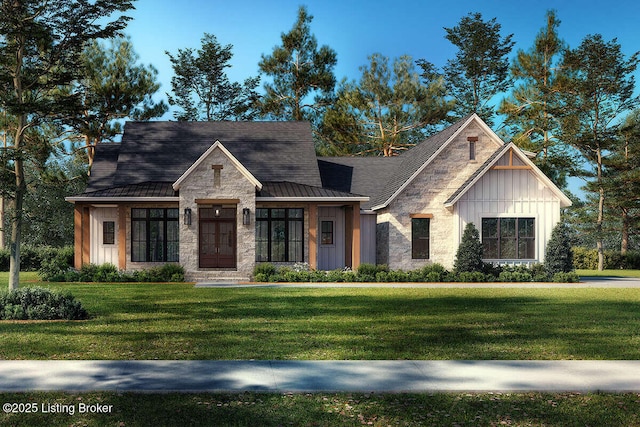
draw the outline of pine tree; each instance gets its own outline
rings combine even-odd
[[[573,259],[573,253],[570,240],[568,227],[565,223],[561,222],[554,227],[551,237],[547,245],[545,254],[544,267],[549,277],[553,277],[557,273],[562,272],[567,273],[574,270]]]
[[[281,34],[282,45],[274,47],[272,54],[267,56],[263,55],[259,64],[260,72],[271,78],[272,82],[265,82],[264,86],[265,94],[261,101],[261,110],[264,115],[279,120],[311,120],[315,118],[331,103],[336,82],[333,70],[337,62],[336,52],[325,44],[319,48],[316,38],[311,32],[310,26],[313,16],[308,13],[306,7],[301,6],[298,11],[298,18],[290,32]]]
[[[479,236],[479,232],[473,223],[468,223],[464,230],[460,245],[457,250],[454,265],[454,271],[458,273],[463,272],[482,272],[484,268],[484,263],[482,259],[483,247]]]

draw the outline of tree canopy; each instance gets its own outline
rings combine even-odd
[[[82,51],[91,40],[112,37],[124,29],[130,17],[120,16],[109,22],[111,15],[129,10],[134,6],[131,0],[104,0],[97,2],[80,2],[69,0],[24,0],[19,1],[1,1],[0,6],[0,95],[0,108],[13,118],[10,138],[11,148],[9,161],[13,169],[13,213],[11,221],[9,289],[16,288],[19,283],[20,249],[22,232],[23,204],[27,188],[25,176],[25,154],[39,146],[29,146],[26,136],[28,130],[49,122],[68,122],[82,111],[79,95],[64,89],[83,76]]]
[[[288,32],[281,35],[282,45],[275,46],[271,55],[262,55],[259,65],[260,72],[271,79],[264,83],[264,95],[261,101],[261,110],[263,115],[278,120],[314,120],[332,101],[336,80],[333,70],[337,62],[337,56],[335,51],[326,45],[319,47],[315,36],[311,33],[310,24],[313,18],[303,5],[298,9],[298,17],[292,29]]]
[[[201,40],[202,47],[196,51],[191,48],[179,49],[176,55],[166,52],[170,59],[175,74],[171,80],[173,95],[168,95],[169,103],[181,108],[173,113],[177,120],[184,121],[245,120],[253,120],[257,114],[256,103],[259,97],[255,89],[259,85],[260,78],[256,77],[246,79],[243,83],[231,82],[226,74],[225,69],[231,67],[230,61],[233,56],[231,44],[222,46],[214,35],[206,33]]]

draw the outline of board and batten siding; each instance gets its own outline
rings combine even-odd
[[[377,220],[375,214],[360,214],[360,221],[361,240],[360,251],[360,263],[376,264],[376,238]]]
[[[454,211],[454,220],[456,224],[457,242],[461,240],[462,232],[468,223],[472,222],[481,234],[482,218],[510,217],[517,218],[535,218],[536,258],[533,262],[543,262],[546,245],[551,236],[554,227],[560,220],[561,208],[560,199],[529,170],[490,170],[479,179],[456,203]],[[513,260],[516,264],[524,260]],[[508,263],[510,260],[500,260]]]
[[[90,232],[91,236],[90,241],[90,262],[97,265],[108,263],[118,266],[118,231],[119,227],[118,220],[118,207],[95,207],[91,209],[90,218]],[[103,241],[103,227],[105,222],[113,222],[115,227],[114,244],[106,244]]]
[[[345,267],[345,215],[344,210],[339,207],[318,207],[318,270],[333,270]],[[332,222],[333,226],[333,242],[330,244],[323,244],[322,239],[322,221]]]

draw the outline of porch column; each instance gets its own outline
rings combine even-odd
[[[126,228],[127,224],[126,220],[127,206],[120,205],[118,208],[118,236],[117,240],[118,244],[118,268],[122,270],[126,269],[126,249],[127,245],[126,238]]]
[[[351,262],[351,266],[353,270],[357,269],[360,264],[361,254],[361,243],[360,220],[360,208],[359,203],[354,203],[352,207],[352,227]]]
[[[308,227],[309,231],[309,244],[308,248],[309,256],[309,265],[311,269],[317,269],[317,249],[318,251],[317,243],[317,231],[318,217],[317,204],[310,203],[308,206],[309,218],[309,223]]]
[[[89,262],[90,252],[90,225],[89,208],[81,204],[76,203],[74,207],[74,267],[79,270],[82,266],[82,265]]]

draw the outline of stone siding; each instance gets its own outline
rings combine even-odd
[[[216,149],[192,171],[181,184],[180,191],[180,210],[181,216],[186,208],[190,208],[192,212],[192,220],[191,225],[185,225],[184,221],[180,221],[180,262],[184,267],[187,280],[222,280],[227,279],[246,280],[251,276],[255,262],[255,187],[242,173],[221,149]],[[198,240],[199,236],[197,199],[218,200],[239,200],[236,206],[237,252],[236,269],[205,269],[199,267],[199,249]],[[251,210],[251,220],[249,225],[242,225],[242,212],[245,207]],[[221,166],[219,187],[214,184],[215,172],[211,165]],[[213,202],[207,205],[217,204]]]
[[[444,207],[445,201],[499,148],[489,135],[486,135],[478,125],[472,124],[462,131],[396,198],[388,207],[378,212],[378,262],[388,264],[390,268],[408,270],[420,268],[428,263],[439,263],[448,268],[452,267],[459,242],[453,213]],[[430,221],[430,247],[428,260],[413,260],[411,252],[411,214],[430,214],[434,216]],[[476,146],[476,161],[469,161],[469,137],[479,137]]]

